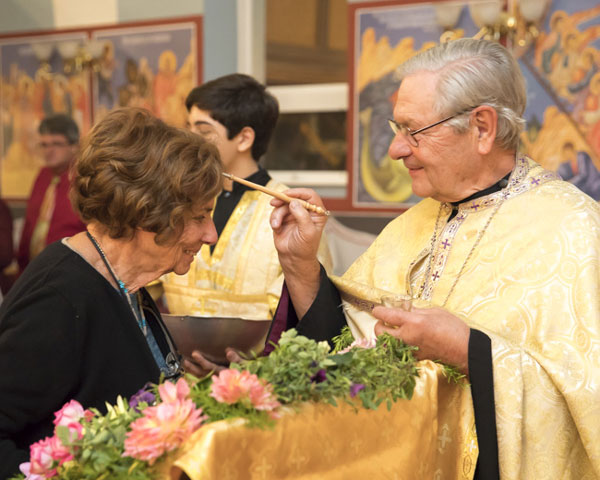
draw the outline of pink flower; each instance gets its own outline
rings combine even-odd
[[[165,382],[158,387],[159,396],[163,402],[173,402],[185,400],[187,399],[190,390],[186,381],[182,378],[180,378],[175,385],[171,382]]]
[[[74,423],[78,423],[81,418],[84,417],[85,412],[83,408],[80,403],[75,400],[71,400],[64,405],[59,411],[55,412],[55,418],[54,423],[56,426],[60,425],[69,427],[69,425]]]
[[[64,446],[59,437],[55,435],[50,439],[50,443],[51,453],[53,459],[59,462],[59,466],[60,465],[75,458],[67,446]]]
[[[376,338],[372,337],[373,338],[363,338],[355,340],[347,347],[344,349],[339,351],[338,354],[342,354],[348,352],[355,347],[367,349],[374,348],[377,342]]]
[[[88,409],[87,408],[84,412],[84,417],[85,421],[89,422],[95,415],[95,413]]]
[[[47,478],[44,475],[40,475],[31,473],[30,469],[31,469],[31,462],[27,462],[25,463],[20,464],[19,468],[24,475],[26,480],[43,480]]]
[[[68,428],[70,432],[69,437],[70,441],[81,439],[83,435],[83,427],[79,420],[83,419],[88,420],[95,414],[88,410],[84,410],[80,403],[75,400],[71,400],[64,405],[59,411],[55,412],[55,419],[53,423],[57,426],[64,426]]]
[[[27,480],[39,480],[53,477],[57,474],[56,467],[64,463],[73,459],[74,457],[68,448],[63,445],[61,441],[56,435],[52,437],[47,437],[35,443],[30,446],[30,462],[21,464],[19,468],[25,475]]]
[[[278,408],[280,404],[273,392],[273,386],[264,381],[261,381],[252,385],[250,390],[248,396],[252,404],[257,410],[272,411]]]
[[[240,372],[234,369],[224,369],[217,375],[212,375],[211,393],[210,395],[218,401],[222,403],[232,404],[236,403],[246,395],[250,388],[251,374],[247,371]]]
[[[255,409],[269,411],[273,410],[280,406],[272,390],[272,386],[248,371],[240,371],[233,369],[225,369],[220,372],[218,376],[213,374],[211,388],[211,396],[221,403],[233,404],[239,402],[247,404],[250,403]]]
[[[53,457],[53,450],[54,444],[51,437],[46,437],[30,446],[30,460],[27,473],[21,468],[21,471],[26,474],[28,479],[50,478],[56,475],[55,460]],[[26,464],[22,464],[21,466],[27,469]]]
[[[162,455],[179,447],[202,423],[207,417],[202,415],[202,410],[196,408],[194,402],[188,398],[189,387],[184,379],[179,379],[176,385],[167,381],[159,387],[159,393],[163,402],[143,410],[143,416],[135,421],[130,425],[131,431],[127,433],[125,441],[125,450],[123,455],[146,461],[151,465]]]
[[[56,467],[75,458],[67,446],[64,445],[58,436],[54,435],[53,437],[47,437],[35,443],[30,446],[30,461],[20,465],[21,472],[25,474],[27,480],[39,480],[54,477],[57,472]],[[69,439],[72,441],[82,438],[83,434],[83,427],[80,422],[81,418],[88,419],[94,414],[88,410],[84,410],[82,406],[75,400],[71,400],[64,405],[60,410],[55,413],[55,419],[53,423],[57,427],[62,426],[68,428],[69,432]]]

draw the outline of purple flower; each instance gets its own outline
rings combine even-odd
[[[350,388],[350,395],[351,397],[355,397],[358,393],[360,391],[364,389],[365,387],[365,385],[360,383],[353,383]]]
[[[149,385],[145,385],[144,387],[137,392],[130,398],[129,402],[129,406],[139,412],[138,405],[143,402],[149,405],[153,404],[155,400],[155,395],[144,389]]]
[[[311,382],[316,383],[320,383],[325,381],[326,379],[326,370],[324,369],[320,369],[317,373],[312,376],[311,377]]]

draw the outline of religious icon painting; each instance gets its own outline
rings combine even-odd
[[[543,28],[533,47],[520,56],[519,61],[528,85],[528,105],[525,115],[528,130],[521,136],[524,151],[546,168],[558,172],[563,179],[572,183],[596,200],[600,200],[600,5],[597,0],[554,0],[544,21]]]
[[[392,160],[387,153],[393,134],[388,125],[388,119],[392,118],[394,104],[399,82],[394,75],[397,67],[407,59],[439,42],[444,29],[437,21],[435,3],[373,2],[360,2],[349,4],[353,40],[351,57],[352,69],[349,117],[351,124],[351,140],[349,146],[351,168],[352,202],[353,207],[380,209],[407,208],[420,200],[412,193],[410,176],[401,161]],[[464,11],[458,18],[454,33],[457,37],[474,35],[479,29]],[[444,2],[455,4],[461,10],[468,9],[463,2]]]
[[[137,25],[92,31],[92,38],[102,44],[102,52],[95,75],[93,98],[95,121],[111,109],[126,106],[134,106],[146,108],[168,123],[180,127],[185,126],[186,114],[185,99],[190,90],[197,85],[200,79],[198,54],[201,25],[200,19],[196,17],[195,21],[187,21],[147,25]]]
[[[550,0],[539,27],[539,35],[524,47],[510,45],[520,65],[527,82],[528,106],[525,113],[526,129],[522,136],[522,150],[547,169],[555,171],[595,199],[600,201],[600,6],[597,0]],[[394,76],[396,69],[402,62],[439,41],[444,30],[437,15],[441,2],[407,4],[399,1],[352,2],[349,6],[353,39],[352,68],[349,118],[351,134],[349,164],[353,207],[383,209],[391,207],[406,208],[420,200],[412,194],[410,177],[401,162],[392,161],[386,153],[393,136],[386,123],[391,118],[395,96],[399,83]],[[456,22],[453,28],[454,38],[474,36],[482,25],[474,23],[469,7],[465,1],[443,2],[444,7],[456,8]]]
[[[42,164],[41,155],[37,148],[37,130],[40,122],[44,117],[59,113],[70,115],[77,123],[82,133],[88,132],[91,121],[91,104],[88,72],[76,69],[59,53],[61,45],[77,45],[85,41],[87,37],[85,31],[72,33],[8,37],[0,39],[0,190],[2,197],[11,200],[23,200],[28,198],[34,181]]]

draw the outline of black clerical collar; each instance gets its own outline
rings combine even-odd
[[[474,200],[481,197],[486,196],[501,190],[508,185],[509,178],[512,172],[511,171],[501,179],[497,182],[489,187],[474,193],[466,198],[456,202],[450,202],[453,207],[457,209],[460,204]]]
[[[505,188],[508,184],[509,178],[512,172],[511,171],[496,183],[467,197],[464,199],[457,202],[449,202],[452,206],[452,211],[447,221],[449,222],[451,220],[457,215],[459,206],[460,204],[474,200],[478,198],[486,196],[501,190]]]

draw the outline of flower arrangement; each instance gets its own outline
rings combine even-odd
[[[148,385],[128,400],[118,397],[115,405],[106,404],[106,414],[95,409],[85,410],[76,400],[71,400],[56,413],[54,434],[30,446],[30,461],[21,465],[22,474],[14,478],[30,480],[119,479],[149,480],[156,477],[162,464],[197,430],[209,422],[243,417],[250,427],[270,428],[282,414],[282,407],[298,408],[305,401],[325,402],[335,405],[341,400],[354,406],[375,409],[385,400],[389,409],[397,399],[411,398],[418,374],[412,348],[388,335],[382,335],[375,341],[354,341],[347,328],[335,341],[333,353],[327,342],[316,342],[299,335],[294,329],[284,333],[278,345],[269,356],[248,360],[201,379],[186,375],[175,383],[166,381],[158,385]]]

